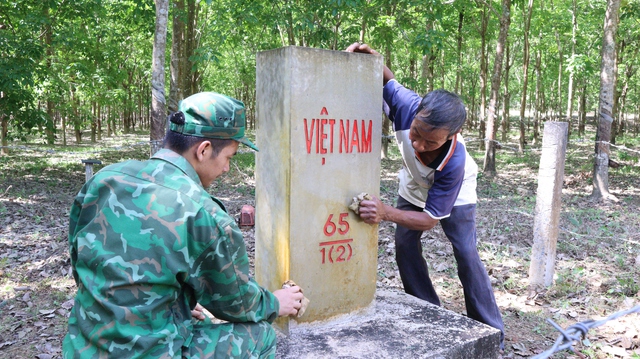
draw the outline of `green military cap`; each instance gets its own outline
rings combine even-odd
[[[212,92],[201,92],[188,97],[180,102],[178,110],[184,114],[184,124],[178,124],[170,121],[170,130],[181,134],[213,139],[233,139],[257,151],[257,146],[245,137],[245,108],[243,103],[236,99],[220,94]]]

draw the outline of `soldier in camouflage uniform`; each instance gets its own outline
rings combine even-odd
[[[76,198],[70,212],[69,239],[72,268],[78,291],[69,321],[69,332],[63,342],[64,358],[247,358],[274,357],[276,336],[271,324],[277,317],[297,314],[303,294],[298,286],[271,292],[259,286],[249,275],[249,263],[242,234],[222,203],[204,191],[215,179],[229,169],[229,162],[241,142],[257,151],[256,146],[244,137],[245,114],[243,102],[215,93],[199,93],[182,101],[177,112],[171,115],[163,149],[146,161],[129,161],[105,167],[86,183]],[[202,307],[229,323],[213,324],[202,312]]]

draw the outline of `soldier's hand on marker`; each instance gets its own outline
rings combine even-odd
[[[364,200],[360,202],[359,214],[365,223],[372,224],[376,224],[381,222],[384,218],[386,212],[385,211],[384,205],[378,197],[372,196],[373,198],[370,200]]]
[[[372,49],[369,45],[365,44],[362,44],[358,42],[356,42],[347,47],[346,52],[354,52],[370,54],[378,54],[378,52]]]
[[[278,299],[280,305],[279,312],[279,316],[294,316],[298,314],[298,311],[301,307],[301,302],[304,297],[302,290],[299,286],[294,286],[285,288],[274,291],[273,293]]]
[[[193,318],[199,320],[204,320],[205,318],[204,307],[202,307],[198,302],[195,307],[191,312]]]

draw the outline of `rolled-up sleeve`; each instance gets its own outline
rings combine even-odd
[[[217,318],[233,322],[258,322],[264,320],[272,322],[278,317],[279,303],[276,297],[269,291],[261,287],[249,274],[249,261],[242,234],[232,218],[221,210],[212,216],[205,212],[204,216],[197,216],[194,235],[204,238],[208,236],[212,239],[209,246],[203,249],[201,254],[194,261],[188,280],[190,284],[194,289],[196,300]]]

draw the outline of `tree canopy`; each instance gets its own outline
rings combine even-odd
[[[290,45],[342,50],[355,41],[366,42],[383,54],[399,81],[421,94],[435,88],[454,90],[462,96],[469,110],[469,119],[465,134],[483,139],[491,76],[503,9],[499,0],[331,0],[323,1],[293,0],[256,1],[222,0],[175,0],[169,2],[169,22],[181,21],[185,33],[172,36],[181,27],[168,25],[165,68],[169,69],[173,50],[183,69],[179,92],[170,92],[168,80],[165,93],[180,96],[203,90],[225,93],[243,100],[247,106],[249,122],[254,121],[255,87],[255,56],[257,52]],[[90,128],[100,136],[104,125],[108,134],[149,126],[151,69],[155,16],[154,4],[128,0],[82,0],[71,2],[60,0],[7,0],[0,3],[0,118],[3,122],[3,140],[24,139],[26,135],[38,134],[47,144],[66,139],[63,129],[73,127],[77,142],[82,141],[82,131]],[[530,27],[526,26],[530,1],[514,0],[510,6],[511,25],[507,37],[508,48],[500,74],[504,88],[496,104],[502,108],[518,110],[525,98],[526,143],[536,143],[541,121],[552,119],[565,119],[569,108],[574,116],[575,131],[582,135],[585,121],[575,114],[595,111],[598,104],[599,70],[604,18],[607,5],[606,0],[532,1]],[[611,142],[630,131],[636,134],[640,125],[636,118],[640,105],[638,68],[640,41],[640,0],[624,0],[620,6],[616,53],[614,121]],[[529,44],[529,56],[524,57],[525,43]],[[183,42],[185,46],[172,46],[175,41]],[[530,69],[522,73],[526,60]]]

